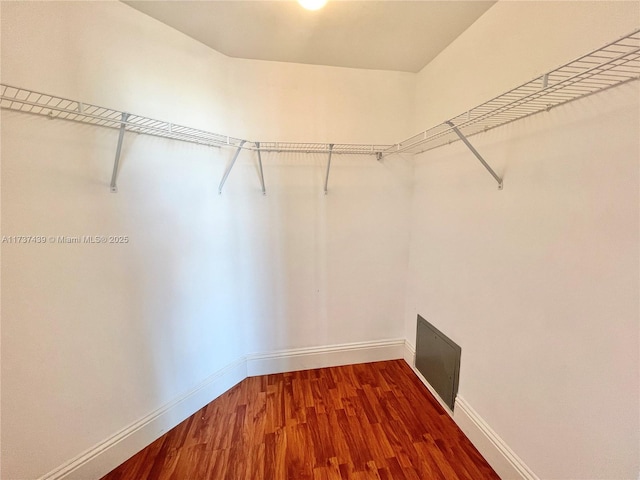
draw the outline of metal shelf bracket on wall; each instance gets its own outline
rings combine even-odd
[[[333,151],[334,144],[330,144],[329,147],[329,153],[327,167],[324,185],[324,194],[327,195],[328,189],[328,182],[331,163],[331,159]]]
[[[406,153],[415,155],[462,140],[502,187],[502,180],[489,166],[468,141],[472,136],[575,100],[630,82],[640,80],[640,28],[591,52],[483,103],[401,142],[392,145],[265,142],[250,142],[237,138],[125,112],[10,85],[0,84],[0,108],[10,110],[120,130],[110,190],[115,191],[124,131],[221,148],[236,148],[235,156],[226,171],[219,187],[220,192],[241,150],[257,150],[262,190],[265,194],[261,153],[329,154],[324,189],[326,195],[332,155],[371,155],[380,161],[391,155]]]
[[[121,118],[121,122],[119,130],[119,134],[116,151],[111,181],[110,186],[110,191],[113,193],[117,193],[117,178],[120,160],[122,146],[126,125],[129,115],[129,113],[123,112]],[[78,109],[81,114],[82,112],[82,104],[78,103]]]
[[[491,167],[483,158],[480,154],[460,131],[451,121],[445,122],[451,127],[453,131],[460,139],[469,149],[476,157],[489,172],[494,178],[498,183],[498,189],[501,190],[503,189],[503,181],[495,172]]]
[[[239,145],[234,155],[232,160],[228,166],[219,185],[218,191],[220,195],[222,193],[222,189],[239,155],[246,140],[241,140]]]
[[[260,146],[260,142],[254,142],[257,152],[258,156],[259,172],[260,175],[261,187],[263,195],[266,195],[266,192],[264,179],[263,168],[262,164]]]
[[[382,152],[382,158],[402,153],[420,154],[487,131],[570,102],[595,94],[619,85],[640,80],[640,28],[595,50],[556,68],[462,113],[390,147]],[[501,181],[476,152],[473,152],[501,185]]]

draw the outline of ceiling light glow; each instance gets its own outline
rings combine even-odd
[[[304,8],[308,10],[318,10],[325,6],[327,2],[327,0],[298,0],[298,3]]]

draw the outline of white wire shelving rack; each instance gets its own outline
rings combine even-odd
[[[607,89],[640,78],[640,28],[630,34],[576,59],[444,122],[394,145],[275,142],[258,142],[210,132],[44,93],[0,83],[0,108],[120,130],[111,185],[111,191],[117,191],[116,181],[123,136],[126,131],[216,147],[228,147],[237,149],[218,188],[220,192],[241,150],[257,151],[263,194],[265,192],[261,153],[270,152],[280,153],[285,152],[328,155],[324,189],[326,194],[332,154],[373,155],[379,160],[391,155],[401,153],[418,154],[461,139],[502,187],[502,180],[469,142],[468,137]]]
[[[261,143],[259,149],[264,152],[282,152],[327,153],[331,144],[327,143],[258,142],[249,142],[248,140],[198,129],[95,105],[0,83],[0,108],[47,116],[52,119],[61,119],[118,129],[124,126],[126,132],[144,134],[216,147],[229,147],[236,148],[244,141],[243,149],[258,150],[257,143]],[[333,154],[375,154],[387,149],[391,145],[351,144],[333,144]]]
[[[640,78],[640,28],[632,33],[574,60],[448,120],[394,145],[382,152],[382,158],[397,153],[407,153],[418,154],[460,140],[466,144],[494,177],[502,189],[502,181],[488,165],[468,141],[469,137],[578,99]]]
[[[236,138],[170,123],[91,104],[13,86],[2,84],[0,88],[0,108],[15,110],[27,113],[44,115],[52,119],[61,119],[117,129],[124,125],[126,131],[157,136],[211,146],[236,145],[242,140]]]
[[[130,113],[19,87],[0,83],[0,108],[45,116],[51,119],[60,119],[120,130],[111,184],[111,192],[117,192],[116,183],[124,132],[138,133],[215,147],[229,147],[237,149],[225,173],[219,187],[220,192],[241,150],[249,150],[258,152],[262,190],[265,193],[261,154],[272,152],[281,153],[286,152],[310,154],[329,154],[324,192],[327,193],[328,175],[332,154],[361,155],[376,155],[379,159],[383,151],[391,145],[358,144],[303,143],[283,142],[258,142],[206,131]]]

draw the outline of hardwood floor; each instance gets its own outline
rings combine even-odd
[[[388,480],[474,480],[499,478],[403,360],[395,360],[248,378],[212,402],[107,475],[102,480],[141,479],[176,480],[360,480],[369,479]]]

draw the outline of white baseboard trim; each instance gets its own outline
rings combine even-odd
[[[40,478],[39,480],[76,480],[99,479],[172,428],[242,380],[246,377],[246,359],[243,357],[215,373],[193,388],[123,429]]]
[[[469,404],[465,399],[458,395],[456,399],[456,408],[454,417],[455,421],[483,455],[498,474],[504,480],[541,480],[502,439]]]
[[[252,354],[247,356],[247,373],[249,377],[277,373],[318,368],[397,359],[403,359],[404,339],[393,339],[380,341],[351,343],[326,346],[285,350],[261,354]]]
[[[415,346],[411,344],[406,340],[405,339],[404,348],[404,353],[403,355],[405,362],[413,368],[414,368],[415,364]]]
[[[465,399],[457,395],[455,403],[455,412],[451,410],[441,399],[422,375],[415,367],[415,347],[406,341],[404,351],[404,359],[412,368],[418,377],[445,410],[452,418],[496,472],[502,480],[540,480],[538,476],[530,469],[470,405]]]
[[[404,339],[394,339],[381,341],[354,343],[288,350],[244,356],[220,370],[206,379],[197,386],[123,429],[91,448],[43,476],[38,480],[76,480],[99,479],[149,444],[238,383],[249,376],[268,374],[307,369],[403,358]]]

